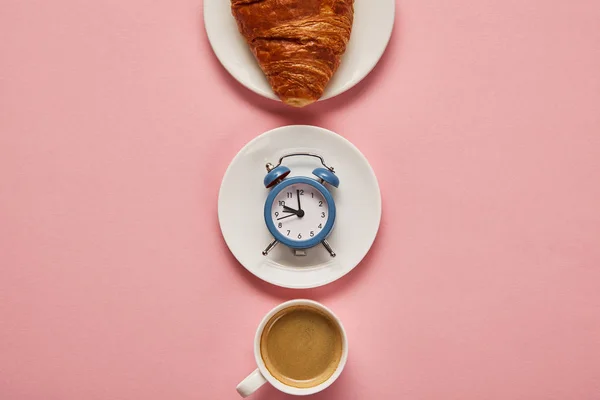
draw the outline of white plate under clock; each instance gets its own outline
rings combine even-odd
[[[310,288],[324,285],[342,277],[354,268],[366,255],[375,239],[381,219],[381,195],[376,177],[367,160],[357,148],[346,139],[328,130],[312,126],[292,125],[271,130],[253,139],[234,157],[223,178],[218,199],[218,218],[225,242],[237,260],[254,275],[275,285],[291,288]],[[294,152],[306,152],[319,154],[333,167],[340,180],[339,188],[332,190],[337,210],[336,223],[328,239],[337,256],[332,258],[324,247],[319,245],[306,251],[306,256],[295,256],[291,249],[280,243],[265,257],[261,253],[273,239],[265,225],[263,209],[269,190],[264,187],[263,180],[267,172],[264,165],[269,162],[275,164],[282,155]],[[291,169],[291,176],[311,176],[312,170],[320,165],[315,159],[303,157],[286,158],[285,165]]]
[[[394,23],[395,9],[395,0],[354,0],[354,21],[350,40],[340,66],[326,88],[321,100],[336,96],[350,89],[362,80],[375,66],[383,54],[390,39]],[[235,20],[231,13],[230,0],[204,0],[204,19],[207,35],[214,52],[221,63],[228,72],[245,87],[267,98],[278,100],[246,43],[239,31]]]

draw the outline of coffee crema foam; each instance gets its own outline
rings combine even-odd
[[[343,351],[343,341],[341,329],[336,321],[324,312],[314,307],[306,305],[288,307],[278,312],[267,323],[261,336],[260,347],[261,356],[269,372],[279,381],[290,386],[300,388],[308,388],[316,386],[326,381],[332,376],[340,362]]]

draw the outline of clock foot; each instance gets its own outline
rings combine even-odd
[[[306,251],[304,250],[294,249],[294,255],[297,256],[306,256]]]
[[[262,253],[263,256],[269,255],[267,254],[279,243],[277,239],[273,240]]]
[[[335,257],[336,255],[336,254],[332,249],[330,245],[327,241],[328,240],[324,240],[321,242],[326,249],[329,253],[332,256],[330,257]]]

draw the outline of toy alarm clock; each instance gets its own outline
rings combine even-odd
[[[309,153],[292,153],[282,156],[275,167],[270,163],[266,164],[267,174],[264,179],[265,188],[272,189],[265,202],[264,211],[264,217],[267,227],[274,239],[261,254],[266,255],[280,242],[293,250],[295,255],[299,256],[306,255],[305,250],[317,245],[322,244],[332,257],[337,256],[326,239],[333,228],[336,216],[336,209],[334,200],[327,186],[338,188],[340,179],[334,174],[334,168],[326,165],[322,156]],[[311,172],[316,178],[301,176],[288,177],[291,171],[288,167],[281,165],[286,157],[302,156],[318,158],[323,166],[315,169]]]

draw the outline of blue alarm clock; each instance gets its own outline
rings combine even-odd
[[[261,254],[266,256],[279,242],[292,249],[296,256],[306,255],[305,250],[321,243],[333,258],[336,254],[326,240],[334,226],[336,215],[336,206],[328,186],[338,188],[340,179],[335,175],[334,168],[326,165],[322,156],[310,153],[291,153],[281,157],[277,165],[267,164],[266,168],[268,172],[264,179],[264,186],[271,190],[265,202],[264,211],[264,218],[267,227],[274,239]],[[291,171],[288,167],[281,165],[286,157],[302,156],[318,158],[323,167],[315,168],[312,173],[316,178],[301,176],[288,177]]]

